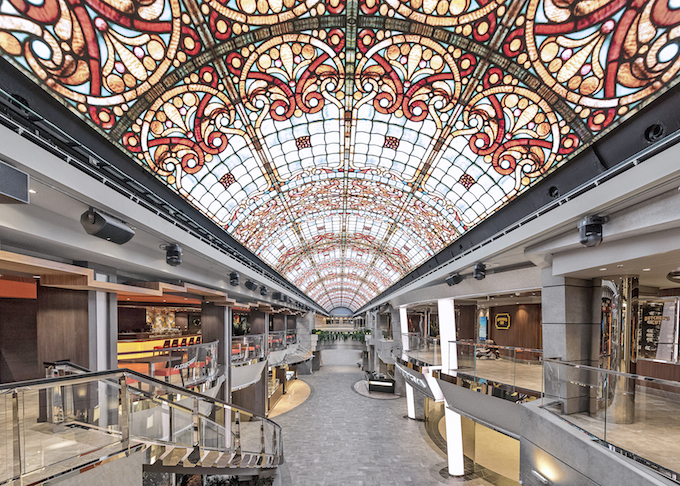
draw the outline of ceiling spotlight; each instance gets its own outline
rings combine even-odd
[[[642,271],[645,272],[651,271],[651,268],[643,268]]]
[[[260,288],[260,295],[262,296],[266,296],[267,294],[267,287],[263,285]]]
[[[233,273],[230,273],[230,285],[234,286],[238,286],[240,282],[240,277],[239,273],[235,272],[231,272]]]
[[[475,265],[473,272],[473,278],[477,280],[482,280],[485,278],[486,274],[486,267],[483,263],[479,262]]]
[[[172,267],[179,266],[182,262],[182,250],[180,246],[174,243],[170,244],[160,245],[160,248],[166,251],[166,263]]]
[[[252,291],[256,290],[258,287],[258,285],[252,281],[251,280],[247,280],[245,284],[246,288],[247,288]]]
[[[464,280],[464,276],[463,276],[459,274],[454,274],[456,275],[451,275],[445,279],[445,282],[450,286],[456,285],[460,283]]]
[[[588,216],[579,221],[578,225],[580,241],[581,244],[586,247],[593,247],[598,245],[602,242],[603,236],[602,225],[609,221],[609,217],[593,215],[594,216]]]

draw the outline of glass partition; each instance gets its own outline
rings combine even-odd
[[[659,466],[658,470],[668,475],[678,471],[678,459],[680,452],[680,383],[548,359],[544,359],[545,387],[542,407],[560,416],[568,422],[580,428],[592,436],[605,442],[612,448],[634,458],[643,458]]]

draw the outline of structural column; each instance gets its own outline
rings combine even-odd
[[[218,396],[224,401],[231,402],[231,350],[232,328],[232,315],[230,307],[204,302],[202,306],[201,323],[203,342],[206,343],[219,341],[218,350],[218,364],[224,367],[225,371],[225,383],[223,389]]]
[[[399,310],[399,317],[402,347],[403,353],[402,358],[406,360],[409,358],[405,353],[409,350],[408,325],[408,321],[407,308],[402,306]],[[405,382],[406,397],[407,401],[407,414],[410,419],[416,419],[414,390],[412,386]]]
[[[593,298],[592,281],[552,276],[552,267],[542,269],[542,319],[543,353],[544,358],[554,358],[573,363],[588,365],[597,364],[598,350],[594,343],[599,335],[601,298]],[[569,383],[579,381],[575,375],[571,381],[566,375],[558,379],[557,370],[548,363],[544,379],[546,395],[560,397],[563,403],[563,412],[569,414],[588,410],[589,397],[588,388]],[[560,367],[561,375],[565,374],[566,368]],[[572,374],[580,370],[570,370]]]
[[[455,308],[453,299],[443,299],[438,301],[438,307],[442,364],[442,370],[455,374],[452,370],[457,369],[457,349],[455,344],[448,344],[456,340]],[[462,436],[462,423],[460,414],[450,409],[449,404],[445,402],[445,420],[447,436],[447,447],[448,473],[453,476],[460,476],[465,475]]]

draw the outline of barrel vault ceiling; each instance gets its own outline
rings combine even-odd
[[[680,0],[85,0],[0,0],[0,48],[3,56],[108,139],[325,308],[345,307],[355,310],[542,179],[678,82],[680,23]]]

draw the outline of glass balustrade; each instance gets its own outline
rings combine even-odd
[[[151,377],[161,379],[167,382],[183,386],[192,386],[210,380],[216,376],[218,369],[218,361],[217,356],[219,341],[195,345],[129,352],[118,354],[118,364],[120,368],[130,368]]]
[[[297,329],[288,329],[286,332],[286,344],[288,345],[292,345],[297,343]]]
[[[403,335],[405,348],[403,352],[407,354],[410,357],[431,365],[441,365],[441,351],[440,340],[437,338],[423,336],[417,333],[404,333]]]
[[[122,452],[148,445],[169,445],[175,448],[223,452],[225,457],[232,457],[231,466],[274,466],[283,461],[280,426],[264,418],[226,403],[133,371],[114,371],[79,374],[0,386],[0,484],[21,478],[25,483],[43,480]],[[196,461],[204,456],[198,453]]]
[[[635,455],[660,466],[660,472],[670,475],[680,472],[678,461],[680,454],[680,383],[549,359],[545,359],[543,364],[545,377],[545,384],[542,408],[552,412],[618,451],[630,456]]]
[[[253,360],[257,360],[264,359],[264,354],[265,334],[259,334],[257,335],[251,335],[237,336],[232,338],[232,355],[231,364],[239,364]]]
[[[269,331],[269,351],[278,351],[282,350],[286,348],[286,330],[280,331]]]
[[[542,391],[542,350],[536,349],[460,341],[449,341],[448,346],[448,363],[444,363],[444,373],[459,373],[467,375],[477,381],[484,380],[500,383],[524,390],[538,392]]]

